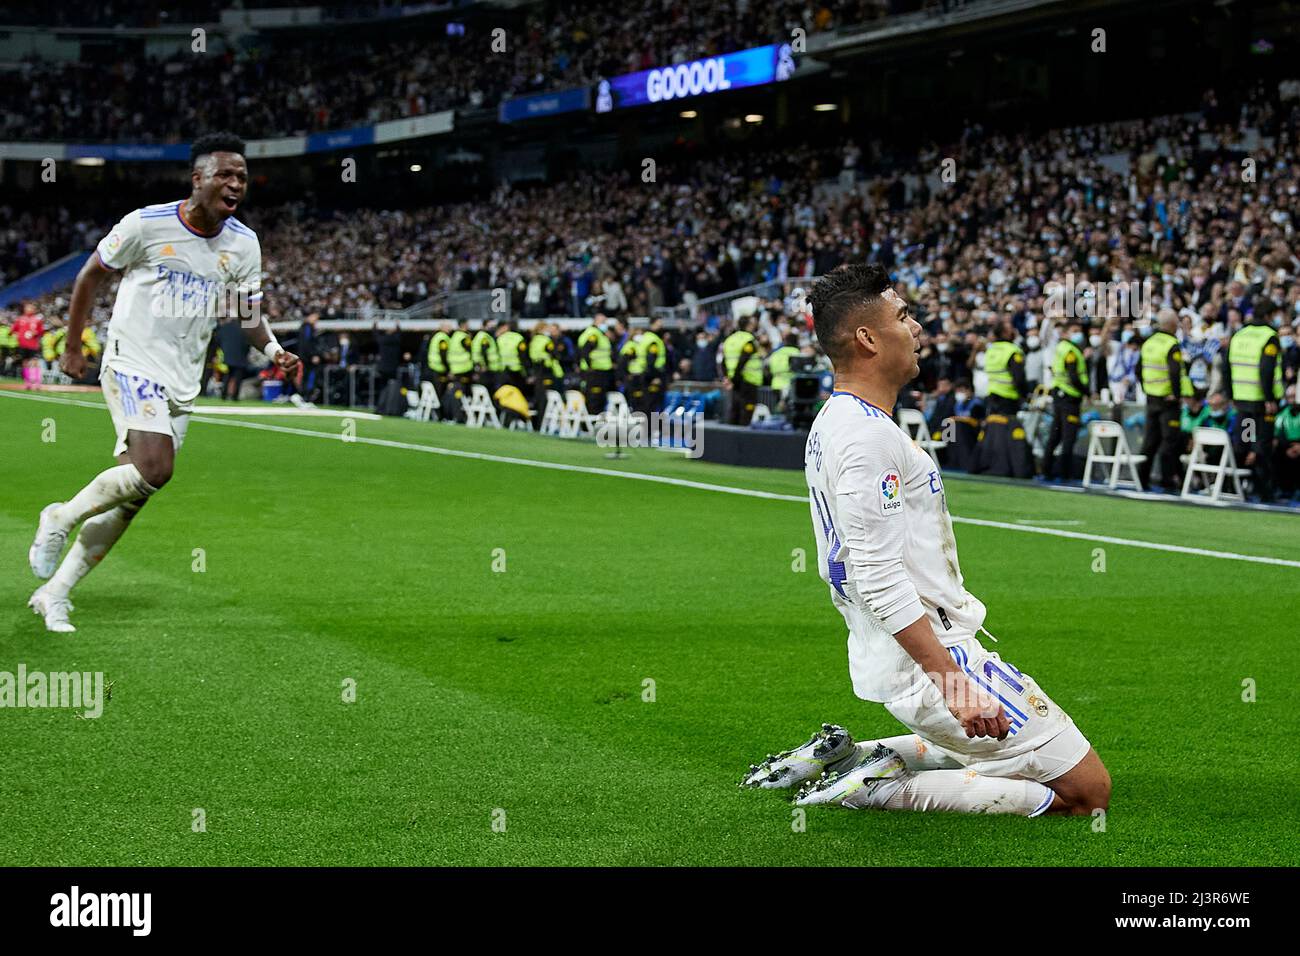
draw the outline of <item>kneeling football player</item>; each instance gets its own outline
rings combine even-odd
[[[815,284],[809,298],[818,339],[835,368],[835,390],[814,421],[806,446],[805,468],[821,575],[847,624],[850,674],[857,697],[880,703],[911,732],[896,737],[856,743],[844,728],[826,724],[805,743],[752,766],[742,785],[769,788],[799,787],[797,805],[837,804],[845,807],[1020,814],[1088,814],[1108,807],[1111,783],[1102,761],[1070,717],[1031,678],[980,644],[986,608],[964,588],[942,481],[931,460],[892,419],[895,396],[917,375],[920,327],[880,266],[851,265],[839,268]]]

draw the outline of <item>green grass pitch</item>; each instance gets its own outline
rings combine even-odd
[[[859,738],[902,732],[881,706],[855,700],[848,685],[844,627],[818,577],[807,504],[194,420],[172,484],[151,502],[111,556],[74,592],[76,635],[48,635],[24,605],[35,584],[25,557],[40,506],[69,496],[110,461],[111,427],[104,409],[0,395],[1,670],[102,670],[114,689],[98,721],[53,709],[0,709],[0,865],[388,864],[1075,865],[1294,865],[1300,851],[1297,607],[1300,569],[964,524],[956,527],[966,585],[987,603],[997,649],[1068,709],[1111,769],[1115,790],[1103,833],[1089,820],[810,810],[802,833],[782,795],[736,789],[748,761],[801,740],[823,720],[845,723]],[[1300,557],[1300,518],[1093,497],[951,477],[946,486],[954,515],[1291,560]],[[710,466],[645,449],[612,463],[592,444],[391,419],[357,422],[357,436],[802,495],[802,474]],[[339,435],[335,419],[262,418],[254,424]],[[207,832],[192,831],[193,809],[204,809]],[[1242,701],[1244,679],[1256,681],[1257,701]],[[795,548],[809,551],[807,571],[795,571]],[[342,701],[347,678],[356,681],[356,702]]]

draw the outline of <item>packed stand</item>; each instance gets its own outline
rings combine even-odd
[[[507,31],[505,52],[494,52],[493,22],[470,17],[461,36],[433,29],[418,37],[368,39],[366,34],[326,32],[317,36],[265,34],[243,44],[238,53],[192,54],[188,35],[176,56],[150,63],[128,55],[108,65],[27,60],[0,75],[0,140],[176,142],[216,129],[235,129],[248,139],[308,134],[456,109],[494,108],[506,97],[594,84],[598,78],[720,54],[789,38],[796,27],[811,33],[880,15],[881,7],[868,0],[785,0],[775,3],[735,0],[706,4],[675,0],[656,0],[631,7],[617,0],[554,0],[525,9],[523,29]]]

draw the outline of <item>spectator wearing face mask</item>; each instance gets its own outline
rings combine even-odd
[[[933,347],[935,355],[934,360],[934,368],[936,379],[941,378],[952,380],[958,372],[965,368],[965,350],[955,351],[947,332],[939,332],[934,336]]]
[[[1046,354],[1042,348],[1042,342],[1036,331],[1030,330],[1025,339],[1025,396],[1031,396],[1043,379],[1044,364],[1047,360]]]
[[[1195,429],[1201,427],[1214,428],[1224,431],[1232,437],[1235,449],[1238,445],[1237,416],[1224,392],[1214,392],[1205,401],[1198,393],[1188,398],[1181,412],[1180,429],[1183,435],[1183,450],[1190,452],[1193,445]],[[1217,465],[1222,457],[1222,449],[1218,447],[1203,448],[1206,464]],[[1209,484],[1205,476],[1198,476],[1193,480],[1192,489],[1208,488]]]
[[[937,381],[934,393],[927,404],[926,413],[926,418],[928,429],[932,433],[942,430],[943,422],[955,414],[956,402],[951,380],[944,376]]]
[[[693,352],[690,358],[690,376],[692,380],[702,382],[711,382],[718,378],[716,346],[716,341],[712,339],[705,328],[701,327],[697,330]]]
[[[1281,350],[1281,361],[1283,380],[1286,385],[1295,384],[1300,377],[1300,342],[1297,341],[1296,327],[1288,325],[1283,325],[1279,333],[1279,339]]]
[[[1093,329],[1088,335],[1087,363],[1091,394],[1098,394],[1104,389],[1110,390],[1109,366],[1112,355],[1120,350],[1121,346],[1113,337],[1113,323],[1108,320],[1100,331]]]
[[[1131,336],[1124,337],[1122,334],[1120,348],[1112,353],[1108,367],[1108,376],[1113,400],[1116,405],[1126,401],[1136,401],[1140,369],[1139,341]]]
[[[971,471],[976,465],[978,449],[977,441],[981,423],[985,415],[984,404],[975,395],[970,380],[962,378],[956,382],[951,392],[951,411],[936,410],[930,420],[931,431],[938,431],[949,446],[943,450],[943,464],[948,467]]]

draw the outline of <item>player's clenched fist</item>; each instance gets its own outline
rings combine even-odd
[[[1008,736],[1010,725],[1004,709],[992,696],[971,687],[969,693],[962,695],[964,699],[956,701],[949,699],[948,704],[949,711],[960,722],[968,738],[989,737],[1001,740]]]
[[[74,350],[68,347],[60,358],[59,365],[63,372],[74,380],[79,380],[84,376],[86,369],[86,360],[83,352],[79,349]]]
[[[275,355],[274,363],[288,375],[292,375],[296,370],[299,364],[299,356],[286,350],[282,350]]]

